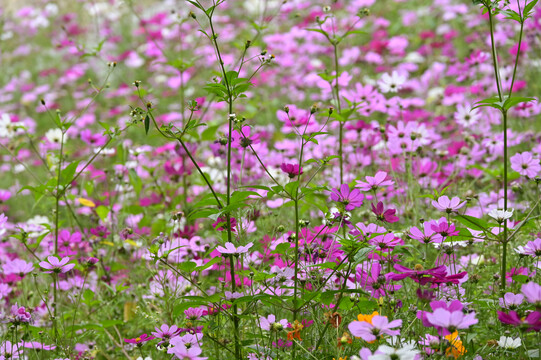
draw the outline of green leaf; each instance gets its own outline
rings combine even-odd
[[[149,131],[150,125],[150,119],[149,115],[146,115],[145,119],[144,120],[145,132],[147,136]]]
[[[143,185],[142,181],[133,168],[129,170],[129,175],[130,181],[137,195],[138,197],[142,189]]]
[[[489,224],[484,220],[472,216],[466,215],[458,215],[456,218],[457,220],[468,228],[473,230],[484,231],[488,231]]]
[[[107,206],[99,205],[95,210],[98,215],[102,221],[106,221],[105,220],[109,213],[109,208],[105,207]]]
[[[533,9],[536,4],[537,4],[538,0],[533,0],[525,6],[523,14],[524,14],[524,17],[529,17],[530,15],[531,10]]]
[[[76,161],[71,163],[62,170],[60,174],[60,185],[66,186],[67,185],[72,181],[78,165],[80,161]]]
[[[537,100],[535,98],[527,97],[512,97],[510,98],[509,98],[504,102],[503,107],[504,110],[508,110],[512,107],[520,103],[525,102],[533,101]]]
[[[284,255],[291,247],[291,244],[286,242],[284,243],[282,243],[278,244],[273,252],[273,253],[278,254]]]

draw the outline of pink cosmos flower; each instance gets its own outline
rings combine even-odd
[[[204,309],[200,308],[197,308],[191,307],[184,311],[186,318],[193,321],[197,320],[203,316]]]
[[[402,274],[395,273],[393,272],[389,273],[389,279],[394,281],[398,281],[404,279],[408,277],[419,283],[423,285],[430,282],[430,278],[426,277],[442,277],[446,276],[447,272],[446,268],[444,265],[431,269],[424,270],[422,269],[410,269],[404,266],[399,264],[395,264],[393,269]]]
[[[205,360],[209,358],[205,357],[200,357],[202,351],[200,347],[200,343],[202,338],[202,334],[198,333],[196,334],[187,334],[176,338],[171,341],[172,347],[166,351],[169,354],[174,354],[177,358],[185,360]]]
[[[439,197],[437,201],[433,200],[432,205],[437,209],[441,211],[444,211],[448,213],[455,212],[466,204],[466,201],[460,202],[460,198],[456,197],[449,199],[449,197],[444,195],[444,196]]]
[[[287,327],[288,323],[287,319],[284,319],[277,321],[275,315],[271,314],[269,316],[265,317],[260,317],[260,325],[261,329],[269,331],[273,330],[278,331],[282,329]]]
[[[478,323],[478,321],[475,317],[475,313],[464,314],[462,311],[450,311],[443,308],[438,308],[432,313],[425,313],[428,320],[433,326],[437,328],[440,335],[448,335],[459,329],[466,329],[473,325]]]
[[[11,307],[11,314],[13,318],[13,322],[17,324],[24,323],[29,323],[31,320],[31,313],[27,312],[24,306],[19,307],[17,303]]]
[[[537,239],[528,242],[524,247],[520,246],[515,250],[518,253],[524,255],[530,255],[534,257],[541,257],[541,238],[537,238]]]
[[[416,227],[412,227],[409,231],[409,237],[413,239],[417,240],[422,243],[425,244],[436,242],[441,242],[442,239],[440,235],[433,230],[430,222],[423,222],[423,231]]]
[[[530,303],[541,305],[541,285],[538,284],[533,282],[529,282],[527,283],[522,285],[521,290],[521,291],[524,295],[525,296],[527,301]]]
[[[18,359],[19,357],[18,355],[20,351],[19,346],[18,344],[11,343],[10,341],[6,340],[5,342],[1,343],[0,348],[0,359]]]
[[[370,245],[376,245],[378,250],[385,251],[389,251],[396,246],[404,242],[399,238],[396,238],[394,234],[392,233],[388,233],[383,235],[378,235],[368,241]]]
[[[168,326],[167,324],[163,324],[159,327],[161,328],[155,327],[156,331],[151,333],[154,338],[158,338],[162,340],[157,344],[160,345],[164,343],[168,343],[170,339],[174,338],[180,334],[180,330],[176,325]]]
[[[534,178],[538,175],[541,170],[539,159],[533,157],[532,153],[528,152],[524,152],[522,153],[518,153],[510,158],[511,164],[511,168],[516,171],[521,175],[526,176],[530,178]]]
[[[152,340],[156,338],[152,336],[148,336],[147,334],[142,334],[142,335],[136,338],[130,339],[125,339],[123,340],[127,343],[135,344],[138,346],[142,346],[143,343]]]
[[[252,241],[245,246],[234,247],[236,246],[230,242],[226,242],[225,247],[219,246],[216,249],[222,254],[230,254],[235,255],[240,254],[247,253],[249,250],[253,245]]]
[[[504,297],[499,299],[499,303],[502,308],[506,308],[513,309],[519,306],[523,302],[524,298],[525,297],[521,294],[516,294],[509,292],[504,295]]]
[[[11,198],[11,192],[7,190],[1,189],[0,190],[0,203],[5,202]]]
[[[385,334],[392,336],[400,335],[400,330],[393,330],[393,328],[399,327],[403,324],[401,319],[394,320],[390,322],[388,321],[387,317],[377,315],[372,318],[372,323],[367,322],[363,321],[354,321],[348,325],[348,327],[352,335],[359,337],[368,342],[374,341],[381,338]]]
[[[299,170],[299,165],[297,164],[282,163],[280,167],[282,171],[288,174],[289,178],[293,178],[296,176],[303,174],[303,169],[301,166]]]
[[[356,208],[361,206],[363,203],[364,195],[360,193],[359,189],[354,189],[350,191],[348,184],[343,184],[340,186],[340,190],[333,188],[331,194],[331,200],[341,203],[345,205],[345,210],[350,211]]]
[[[516,327],[519,326],[526,328],[526,331],[541,331],[541,312],[537,311],[530,312],[525,318],[521,318],[516,311],[511,311],[508,313],[498,311],[498,318],[502,323],[511,325]]]
[[[251,145],[260,143],[260,134],[251,135],[251,127],[247,126],[243,126],[241,130],[234,130],[232,134],[232,146],[239,149],[243,149],[248,147]]]
[[[375,215],[376,215],[378,220],[389,223],[393,223],[399,221],[399,217],[395,216],[396,210],[394,209],[390,209],[384,210],[384,207],[382,202],[378,202],[377,207],[376,207],[372,204],[371,203],[372,211]]]
[[[60,260],[55,256],[48,256],[47,261],[43,261],[39,263],[42,268],[48,270],[43,273],[65,273],[69,271],[75,267],[75,264],[68,264],[70,257],[65,257]]]
[[[453,224],[449,224],[446,219],[442,217],[438,222],[432,223],[431,228],[432,230],[440,235],[442,239],[444,239],[450,236],[455,236],[459,235],[459,231],[457,231],[455,225]]]
[[[33,271],[34,269],[33,264],[25,261],[21,259],[15,259],[3,265],[3,269],[5,274],[16,274],[22,277],[23,276]]]
[[[366,182],[360,181],[358,180],[356,185],[360,190],[365,191],[375,190],[379,187],[388,186],[392,186],[395,182],[387,179],[387,173],[383,171],[379,171],[373,176],[365,176]]]

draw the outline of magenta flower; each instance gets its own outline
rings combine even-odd
[[[375,190],[379,187],[394,185],[394,181],[387,179],[387,173],[383,171],[379,171],[373,176],[365,176],[366,182],[360,181],[358,180],[356,185],[360,190],[365,191]]]
[[[19,307],[17,303],[11,307],[11,314],[13,318],[12,322],[16,324],[25,323],[29,323],[31,320],[31,313],[27,312],[24,306]]]
[[[0,203],[5,202],[11,198],[11,192],[7,190],[1,189],[0,190]]]
[[[526,298],[526,300],[530,303],[536,304],[537,306],[541,307],[541,286],[538,284],[533,282],[529,282],[527,283],[522,285],[521,290],[522,294],[523,293]]]
[[[142,335],[136,338],[130,339],[125,339],[123,340],[127,343],[135,344],[138,346],[142,346],[144,342],[146,342],[155,339],[155,337],[153,336],[149,336],[146,334],[142,334]]]
[[[288,323],[287,319],[284,319],[277,321],[275,315],[271,314],[269,316],[265,317],[260,317],[260,325],[261,329],[269,331],[278,331],[283,329],[287,327]]]
[[[363,289],[369,291],[373,298],[378,298],[386,296],[387,292],[395,291],[401,288],[401,285],[393,285],[389,283],[388,274],[382,274],[382,265],[378,262],[366,262],[356,268],[356,280]]]
[[[247,148],[253,144],[257,144],[260,142],[260,138],[259,134],[251,135],[251,127],[247,126],[243,126],[240,131],[235,129],[232,134],[232,146],[239,149]]]
[[[236,255],[240,254],[247,253],[249,250],[253,245],[252,241],[245,246],[234,247],[236,246],[230,242],[226,242],[225,247],[219,246],[217,247],[217,251],[218,251],[222,254],[229,254]]]
[[[437,328],[440,335],[448,335],[459,329],[466,329],[473,325],[478,323],[478,321],[475,317],[475,313],[464,314],[462,311],[450,311],[442,308],[438,308],[432,313],[425,313],[428,320],[433,326]]]
[[[434,223],[431,224],[431,229],[442,237],[442,241],[446,238],[450,236],[455,236],[459,235],[459,231],[457,231],[455,225],[453,224],[449,224],[446,219],[442,217],[438,222]]]
[[[431,281],[431,277],[445,277],[447,273],[446,267],[444,265],[431,269],[423,270],[425,269],[415,267],[415,269],[410,269],[404,266],[399,264],[395,264],[394,269],[401,274],[391,272],[389,275],[389,279],[395,281],[403,280],[408,277],[419,283],[423,285]]]
[[[521,175],[526,176],[530,178],[534,178],[538,175],[541,170],[541,167],[539,159],[533,157],[532,153],[528,152],[524,152],[522,153],[518,153],[510,158],[511,164],[511,168],[516,171]]]
[[[401,319],[394,320],[390,322],[388,321],[387,317],[377,315],[372,318],[372,323],[364,321],[354,321],[348,325],[348,327],[352,335],[359,337],[368,342],[374,341],[379,339],[385,334],[392,336],[400,335],[400,330],[393,330],[393,328],[399,327],[403,324]]]
[[[350,211],[356,208],[361,206],[363,203],[364,195],[360,193],[359,189],[354,189],[350,191],[348,184],[343,184],[340,186],[340,190],[333,188],[331,194],[331,200],[341,203],[345,205],[345,210]]]
[[[433,200],[432,205],[437,209],[448,213],[455,212],[466,204],[466,201],[460,202],[460,198],[456,197],[449,199],[449,197],[445,196],[440,196],[437,201]]]
[[[541,312],[537,311],[530,312],[523,320],[516,311],[511,311],[508,313],[498,311],[498,318],[502,323],[511,325],[517,327],[519,326],[524,328],[527,331],[541,331]]]
[[[69,271],[75,267],[75,264],[68,264],[70,257],[65,257],[60,260],[54,256],[48,256],[47,261],[43,261],[38,264],[45,270],[44,273],[65,273]]]
[[[299,165],[295,164],[290,164],[282,163],[280,167],[282,171],[288,174],[289,178],[293,178],[296,176],[303,174],[303,169],[301,166],[299,170]]]
[[[376,207],[372,204],[371,203],[372,211],[375,215],[376,215],[378,220],[389,223],[393,223],[398,221],[400,219],[396,216],[395,215],[396,211],[397,210],[393,209],[384,210],[384,207],[382,202],[378,202],[377,207]]]
[[[211,224],[215,229],[219,231],[223,231],[227,229],[228,224],[227,223],[227,219],[224,217],[218,217],[215,223]],[[236,232],[236,228],[237,222],[235,218],[231,216],[230,220],[231,226],[231,230],[232,232]]]

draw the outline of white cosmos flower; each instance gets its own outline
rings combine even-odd
[[[62,130],[58,129],[49,129],[45,134],[46,139],[51,143],[61,143],[62,141],[65,143],[67,136],[62,134]]]
[[[12,125],[11,119],[9,115],[4,113],[0,118],[0,138],[11,138],[13,137],[15,133],[13,123]]]
[[[414,360],[419,351],[414,349],[412,345],[406,345],[405,347],[397,349],[386,345],[380,345],[376,351],[376,353],[368,358],[370,360]]]
[[[401,89],[403,84],[406,82],[407,78],[399,74],[394,70],[391,75],[387,74],[383,74],[378,82],[380,89],[383,93],[393,92],[397,92]]]
[[[493,218],[499,222],[502,222],[512,217],[514,209],[503,210],[497,209],[492,209],[488,214],[489,216]]]
[[[497,342],[500,347],[507,349],[514,349],[520,347],[522,343],[520,338],[518,336],[515,340],[511,337],[510,337],[501,336],[498,342]]]

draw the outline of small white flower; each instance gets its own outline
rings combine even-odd
[[[510,337],[501,336],[498,342],[497,342],[500,347],[507,349],[514,349],[520,347],[522,343],[520,338],[512,339],[514,338]]]
[[[376,354],[369,357],[369,360],[414,360],[419,352],[419,351],[414,349],[412,345],[407,344],[405,347],[398,349],[385,345],[378,346],[377,352],[380,354]]]
[[[393,71],[391,75],[387,74],[383,74],[378,83],[380,90],[384,93],[393,92],[397,92],[401,89],[403,84],[406,82],[407,78],[405,76],[399,75],[397,71]]]
[[[58,129],[49,129],[45,134],[46,139],[50,142],[53,143],[59,143],[64,142],[65,144],[66,139],[66,135],[64,134],[63,136],[62,130]]]
[[[11,138],[15,135],[14,126],[9,115],[4,113],[0,118],[0,138]]]
[[[512,217],[514,209],[510,209],[506,211],[504,210],[496,209],[492,209],[488,214],[489,216],[493,218],[499,222],[502,222]]]

